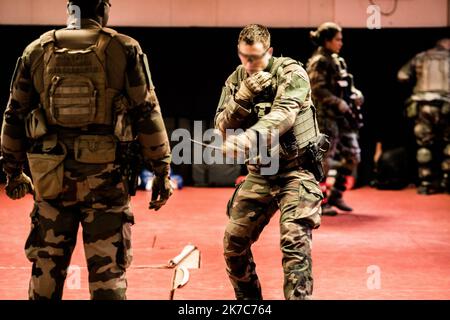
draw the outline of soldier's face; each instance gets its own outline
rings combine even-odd
[[[341,32],[338,32],[333,39],[329,41],[325,41],[325,47],[332,52],[338,54],[340,51],[343,45],[343,37]]]
[[[261,42],[257,42],[251,45],[241,41],[238,45],[238,54],[242,64],[244,68],[247,72],[250,75],[263,70],[267,67],[273,52],[273,48],[270,47],[266,49]]]

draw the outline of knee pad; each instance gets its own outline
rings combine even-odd
[[[444,156],[450,158],[450,144],[447,144],[444,149]]]
[[[450,159],[445,159],[441,164],[441,168],[443,172],[448,172],[446,173],[450,172]]]
[[[421,166],[418,170],[418,174],[420,179],[426,179],[432,176],[432,172],[430,168],[422,167]]]
[[[431,127],[428,125],[424,123],[417,123],[414,128],[414,133],[416,137],[417,138],[421,140],[422,140],[431,136],[432,132]]]
[[[426,148],[419,148],[417,152],[416,158],[419,164],[426,164],[432,161],[432,154],[430,150]]]

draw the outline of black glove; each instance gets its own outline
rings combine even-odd
[[[171,185],[169,176],[167,175],[159,176],[157,174],[153,180],[152,187],[152,196],[151,200],[149,204],[149,209],[154,209],[157,211],[166,203],[169,198],[173,193],[173,190]],[[159,200],[158,198],[159,195]]]

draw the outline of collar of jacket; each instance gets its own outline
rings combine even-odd
[[[332,52],[324,47],[320,46],[317,51],[321,54],[324,55],[329,56],[331,57],[333,53],[334,52]]]

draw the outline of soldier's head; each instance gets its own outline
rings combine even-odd
[[[333,22],[325,22],[319,26],[317,30],[310,32],[310,36],[312,41],[317,45],[325,48],[333,53],[339,53],[343,45],[342,27]]]
[[[272,57],[273,49],[270,45],[270,34],[267,28],[264,26],[256,24],[251,24],[246,26],[245,26],[239,35],[237,48],[238,50],[238,54],[242,64],[247,72],[250,75],[263,70],[268,66],[270,58]]]
[[[73,6],[78,6],[80,10],[81,18],[84,19],[93,19],[99,22],[102,26],[106,26],[109,19],[109,10],[111,5],[109,0],[68,0],[68,10]],[[71,14],[71,12],[68,13]]]

